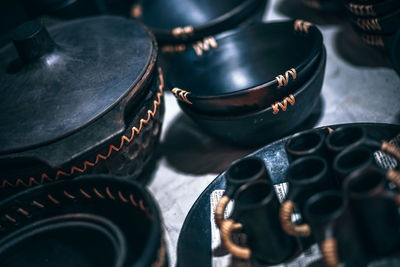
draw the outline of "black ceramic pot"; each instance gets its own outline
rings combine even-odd
[[[247,234],[249,248],[240,247],[232,242],[231,237],[232,231],[236,223],[232,219],[224,220],[221,226],[221,239],[224,246],[232,255],[238,258],[247,259],[252,258],[264,264],[276,264],[281,263],[293,256],[298,249],[298,245],[295,239],[286,234],[281,228],[278,217],[280,205],[271,183],[266,181],[257,181],[252,183],[244,185],[238,190],[235,196],[235,206],[234,211],[237,216],[237,221],[243,224],[243,229]]]
[[[363,241],[360,237],[360,233],[359,228],[354,219],[348,207],[347,202],[342,193],[338,191],[327,191],[318,193],[313,196],[306,202],[304,214],[311,227],[312,234],[319,245],[327,267],[339,266],[340,262],[347,266],[365,266],[368,262],[368,255]]]
[[[285,135],[298,126],[308,117],[317,103],[319,98],[324,76],[326,57],[325,49],[323,49],[316,70],[308,80],[303,85],[281,101],[271,105],[262,110],[243,115],[231,116],[212,116],[193,111],[188,107],[179,102],[180,106],[186,114],[190,117],[199,125],[201,129],[222,140],[236,145],[251,146],[263,144],[267,143]]]
[[[110,173],[138,176],[148,162],[159,139],[164,108],[163,98],[164,80],[161,69],[156,66],[157,48],[154,38],[143,26],[132,20],[116,17],[98,17],[73,21],[51,28],[49,33],[38,24],[32,23],[20,29],[14,41],[16,49],[10,44],[1,50],[0,64],[2,72],[0,76],[1,89],[0,122],[0,187],[1,197],[31,186],[63,179],[69,179],[85,173]]]
[[[303,0],[304,4],[305,4],[310,7],[324,12],[334,13],[338,13],[343,11],[343,0]]]
[[[374,3],[367,3],[369,2],[359,3],[354,2],[351,0],[346,0],[345,2],[345,6],[347,10],[353,14],[353,15],[363,17],[363,16],[370,17],[378,17],[383,16],[393,11],[400,7],[400,2],[396,0],[390,0],[382,1]]]
[[[215,210],[215,221],[217,226],[220,227],[221,223],[224,218],[225,208],[240,186],[259,180],[270,181],[264,162],[258,158],[254,157],[247,157],[233,162],[226,172],[226,179],[227,185],[225,191],[223,195],[220,199]]]
[[[135,18],[142,22],[156,35],[157,39],[160,43],[181,43],[194,41],[235,27],[256,13],[260,10],[265,11],[266,0],[228,0],[217,2],[208,0],[204,1],[183,0],[173,1],[151,0],[152,1],[134,0],[77,0],[76,2],[63,9],[57,11],[52,15],[65,18],[98,14],[112,14]]]
[[[69,181],[63,181],[33,188],[0,202],[0,259],[3,267],[36,266],[86,266],[167,266],[167,259],[160,213],[155,201],[148,191],[138,184],[134,182],[110,176],[88,176]]]
[[[318,156],[307,156],[300,158],[291,163],[287,171],[289,186],[289,191],[286,196],[285,200],[282,204],[280,211],[280,219],[283,230],[290,235],[302,237],[310,237],[310,229],[309,225],[305,223],[299,225],[292,222],[292,216],[295,210],[295,209],[301,213],[299,214],[304,214],[304,207],[307,200],[312,196],[318,192],[335,189],[335,184],[331,175],[327,161],[323,158]]]
[[[327,158],[328,159],[329,157],[325,142],[325,139],[328,134],[334,130],[327,128],[323,128],[321,129],[314,129],[295,134],[286,142],[285,146],[285,150],[288,156],[289,161],[291,162],[301,157],[315,155]]]
[[[340,127],[334,131],[326,138],[325,142],[331,156],[334,157],[347,148],[351,146],[355,146],[359,145],[364,142],[367,142],[368,139],[367,134],[364,128],[357,126],[344,126]]]
[[[400,217],[398,209],[399,201],[399,195],[392,191],[386,189],[386,180],[394,181],[399,187],[400,183],[400,172],[391,170],[386,172],[377,168],[372,167],[368,167],[352,173],[346,180],[344,186],[346,194],[348,195],[350,208],[355,217],[357,224],[362,230],[364,240],[370,255],[381,257],[399,250],[400,244]]]
[[[308,80],[316,70],[319,62],[323,42],[321,32],[310,23],[300,20],[290,20],[290,21],[266,23],[259,23],[220,34],[196,43],[162,48],[166,69],[166,75],[168,84],[177,99],[191,110],[205,114],[220,116],[225,116],[241,115],[261,110],[291,94]],[[292,49],[295,42],[297,49]],[[177,48],[184,50],[176,52]]]

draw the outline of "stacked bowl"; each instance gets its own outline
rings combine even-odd
[[[291,20],[283,22],[257,23],[218,34],[201,41],[190,44],[163,47],[166,69],[167,85],[178,100],[180,107],[204,130],[210,134],[231,143],[248,146],[263,144],[286,134],[298,126],[308,117],[318,101],[323,81],[326,58],[321,32],[309,22],[298,20]]]
[[[384,0],[380,1],[376,0],[345,0],[345,6],[348,11],[350,20],[356,30],[361,36],[364,42],[372,46],[384,48],[390,58],[395,70],[400,74],[400,1],[394,0]]]

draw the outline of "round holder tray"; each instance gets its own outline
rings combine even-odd
[[[112,266],[116,267],[129,266],[168,266],[165,243],[160,212],[156,202],[148,191],[139,184],[131,181],[111,176],[87,176],[78,178],[72,181],[61,181],[27,190],[0,202],[0,258],[3,266],[82,266]]]
[[[24,66],[17,74],[24,79],[16,80],[10,73],[0,77],[1,81],[10,86],[2,86],[0,139],[2,146],[0,153],[0,191],[3,197],[28,187],[61,179],[70,178],[86,173],[112,173],[137,176],[143,170],[159,140],[164,109],[163,97],[164,79],[161,69],[156,67],[157,49],[154,38],[139,24],[129,19],[114,17],[101,17],[78,20],[56,26],[50,33],[60,47]],[[0,52],[8,54],[1,61],[2,67],[17,57],[16,53],[5,53],[12,47],[8,46]],[[25,89],[27,81],[42,74],[43,80],[35,80],[38,84],[30,84],[30,91]],[[119,67],[109,71],[109,66],[114,63]],[[101,59],[90,60],[98,52]],[[116,38],[104,38],[102,34]],[[46,64],[51,58],[56,61]],[[117,50],[111,54],[109,50]]]
[[[200,266],[204,267],[211,266],[213,261],[217,262],[215,266],[225,266],[227,263],[226,259],[222,263],[217,257],[213,257],[212,246],[218,247],[220,242],[219,237],[219,233],[214,222],[214,213],[215,207],[225,188],[226,184],[224,177],[224,173],[222,173],[208,186],[196,201],[189,212],[185,220],[179,236],[178,247],[178,266],[182,267],[189,266]],[[286,184],[287,180],[285,173],[289,165],[285,147],[286,142],[291,136],[276,141],[253,153],[248,156],[255,156],[260,158],[264,161],[273,183],[279,199],[283,199],[286,194]],[[354,124],[365,128],[369,136],[378,140],[392,140],[399,145],[400,141],[400,125],[383,124],[373,123],[361,123],[359,124]],[[306,266],[306,262],[315,261],[318,257],[318,249],[313,245],[311,249],[302,254],[291,262],[296,266]],[[392,166],[397,163],[381,152],[377,152],[378,163],[385,167]],[[335,129],[343,125],[328,126]],[[241,264],[247,264],[242,261]],[[218,261],[220,265],[217,265]]]

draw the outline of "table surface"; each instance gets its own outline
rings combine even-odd
[[[264,16],[264,21],[271,21],[289,18],[303,19],[318,25],[324,36],[324,41],[327,51],[327,65],[321,100],[310,118],[304,123],[304,128],[309,128],[342,123],[365,122],[375,122],[400,124],[400,78],[390,66],[390,62],[382,52],[364,45],[361,40],[354,32],[344,16],[337,16],[321,13],[304,6],[300,0],[270,0]],[[163,215],[171,267],[176,265],[176,251],[179,233],[185,218],[194,202],[211,181],[220,173],[226,169],[233,160],[243,157],[257,149],[238,148],[215,140],[204,133],[180,110],[172,94],[165,93],[166,111],[161,142],[157,152],[158,159],[157,166],[149,185],[150,190],[158,201]]]

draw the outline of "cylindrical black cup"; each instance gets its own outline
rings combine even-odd
[[[327,161],[323,158],[318,156],[307,156],[295,160],[289,167],[287,172],[289,185],[289,192],[281,208],[280,216],[282,227],[290,235],[306,237],[310,235],[310,230],[308,225],[304,224],[300,225],[296,225],[292,223],[291,219],[294,209],[297,209],[303,215],[303,208],[306,201],[314,194],[323,191],[333,189],[335,187]]]
[[[309,131],[298,133],[294,135],[286,142],[285,147],[286,152],[290,162],[291,162],[301,157],[314,155],[325,156],[327,151],[325,143],[325,138],[329,133],[329,129],[314,129]]]
[[[341,192],[333,190],[318,193],[313,196],[306,202],[305,207],[304,214],[311,227],[312,234],[320,247],[327,266],[337,266],[339,262],[343,262],[347,266],[365,266],[368,261],[367,254],[354,221],[350,213],[347,208],[347,204]]]
[[[226,172],[225,176],[226,182],[226,188],[224,193],[217,205],[215,212],[215,221],[217,226],[220,227],[221,222],[224,218],[224,214],[226,206],[237,190],[241,186],[247,183],[258,180],[269,180],[269,176],[266,169],[264,162],[260,158],[254,157],[246,157],[232,163]]]
[[[293,256],[298,249],[298,245],[296,239],[286,234],[281,228],[279,220],[279,212],[280,204],[276,195],[272,184],[265,181],[258,181],[244,185],[238,190],[235,196],[235,205],[234,209],[237,216],[237,220],[241,223],[248,237],[248,244],[249,248],[240,247],[236,245],[231,241],[230,237],[232,230],[232,225],[236,223],[232,220],[225,220],[222,225],[221,230],[222,241],[224,245],[232,255],[241,258],[252,258],[264,264],[278,264]]]
[[[326,146],[330,152],[332,158],[339,154],[342,151],[351,146],[354,146],[363,142],[367,140],[367,134],[364,128],[357,126],[342,126],[331,133],[326,139]]]
[[[360,145],[355,147],[349,147],[343,151],[338,154],[335,158],[333,162],[333,168],[337,184],[340,186],[342,186],[346,177],[351,173],[356,170],[364,168],[368,166],[377,166],[372,150],[364,146]]]
[[[369,166],[352,173],[346,180],[344,185],[345,191],[348,196],[350,208],[355,217],[358,226],[362,231],[362,235],[366,242],[367,248],[371,255],[382,256],[390,254],[400,247],[400,217],[398,209],[399,201],[399,195],[386,189],[387,175],[390,171],[386,174],[384,170]]]

